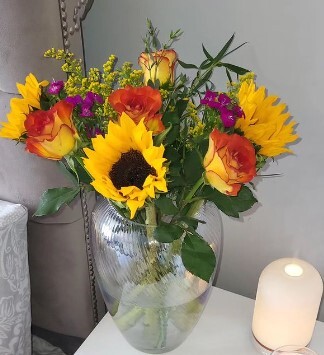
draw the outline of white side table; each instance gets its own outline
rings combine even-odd
[[[31,354],[31,321],[30,298],[30,286],[28,262],[27,241],[27,209],[21,205],[11,203],[0,200],[0,354],[25,355]]]
[[[254,305],[254,300],[217,288],[214,288],[210,299],[203,314],[196,327],[186,340],[181,346],[166,354],[179,355],[195,355],[199,354],[204,355],[256,355],[260,354],[254,347],[251,331],[251,327]],[[123,337],[114,323],[110,315],[107,314],[89,336],[74,355],[139,355],[143,353],[132,348]],[[310,347],[320,355],[324,355],[324,323],[317,322],[313,338]]]

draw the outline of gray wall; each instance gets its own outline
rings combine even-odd
[[[324,276],[324,213],[323,209],[324,191],[323,136],[324,132],[323,105],[324,61],[324,47],[322,41],[324,4],[322,0],[305,1],[299,0],[226,0],[202,0],[195,2],[188,0],[118,0],[96,0],[84,24],[85,51],[88,67],[102,64],[110,53],[116,53],[121,60],[137,61],[138,54],[143,48],[141,38],[145,32],[145,19],[150,18],[156,26],[160,28],[161,39],[166,39],[170,29],[182,28],[184,35],[175,47],[183,61],[199,63],[202,59],[201,42],[213,53],[235,32],[237,45],[245,41],[250,42],[231,57],[231,61],[251,69],[258,74],[258,84],[267,86],[270,93],[278,94],[289,106],[289,110],[299,123],[298,133],[303,138],[298,144],[292,147],[295,153],[283,159],[279,159],[266,170],[267,174],[281,173],[281,177],[265,178],[256,185],[259,204],[239,221],[223,216],[225,243],[220,275],[217,286],[251,297],[255,297],[258,279],[263,268],[272,261],[280,257],[293,256],[302,258],[312,263]],[[224,88],[223,76],[218,89]],[[320,317],[324,321],[324,306]]]

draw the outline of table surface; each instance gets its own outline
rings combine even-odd
[[[231,355],[255,355],[260,354],[254,345],[251,327],[254,305],[254,300],[218,288],[214,288],[205,310],[196,327],[183,344],[176,349],[167,354],[174,355],[195,355],[199,354],[204,355],[212,354]],[[143,353],[131,347],[123,337],[109,314],[105,316],[74,355],[139,355]],[[308,346],[319,354],[317,355],[324,355],[324,322],[317,322],[315,328],[312,340]]]

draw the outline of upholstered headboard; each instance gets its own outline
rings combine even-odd
[[[93,0],[50,0],[46,1],[40,0],[33,0],[26,2],[20,0],[0,1],[1,20],[0,25],[1,38],[0,45],[0,121],[6,121],[6,114],[10,109],[9,104],[10,98],[17,94],[16,82],[24,83],[26,75],[31,72],[35,74],[39,81],[64,78],[64,73],[60,70],[61,63],[57,61],[43,57],[44,52],[51,47],[60,48],[74,52],[77,57],[83,59],[82,22],[91,7]],[[0,138],[0,145],[3,155],[10,155],[11,159],[3,161],[0,171],[0,195],[3,199],[15,202],[19,201],[33,211],[38,203],[39,197],[44,190],[51,187],[64,186],[71,184],[52,162],[38,158],[30,154],[25,154],[23,146],[15,146],[15,142]],[[18,171],[25,171],[23,180]],[[36,169],[39,173],[35,174]]]
[[[94,274],[89,244],[89,221],[91,210],[95,202],[94,196],[87,196],[83,194],[69,206],[64,207],[58,214],[44,218],[36,218],[32,217],[43,191],[50,188],[70,185],[71,181],[59,170],[56,163],[25,152],[24,145],[0,137],[1,162],[0,171],[0,199],[25,205],[29,212],[28,238],[32,296],[32,319],[34,325],[58,333],[85,338],[97,322],[103,312],[103,302],[96,290]],[[93,0],[33,0],[27,1],[11,0],[0,2],[1,21],[0,26],[1,37],[0,48],[0,121],[6,121],[6,113],[10,111],[9,100],[17,94],[16,82],[24,83],[26,75],[31,72],[35,74],[38,80],[65,79],[60,67],[62,63],[43,57],[43,53],[50,48],[63,48],[67,51],[73,51],[77,57],[83,59],[82,22],[91,7]],[[77,294],[78,302],[74,301]]]

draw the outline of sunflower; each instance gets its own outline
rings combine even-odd
[[[40,109],[40,102],[41,88],[42,86],[46,86],[50,83],[49,82],[45,80],[41,82],[38,82],[35,76],[31,73],[26,77],[26,81],[25,85],[18,83],[17,82],[17,87],[18,91],[28,104],[30,106],[37,109]]]
[[[8,122],[1,122],[0,137],[4,138],[15,139],[19,139],[25,131],[24,123],[27,115],[29,113],[34,109],[40,109],[40,103],[41,87],[49,85],[47,81],[38,82],[36,78],[33,74],[29,74],[26,78],[26,82],[25,85],[17,83],[17,88],[19,93],[21,94],[22,98],[15,98],[11,99],[10,104],[11,111],[7,116]]]
[[[239,128],[244,134],[244,136],[257,145],[261,147],[259,153],[268,157],[273,157],[285,153],[293,153],[286,145],[295,141],[299,137],[293,133],[296,122],[292,121],[285,123],[290,118],[290,114],[286,110],[286,104],[282,103],[280,104],[276,103],[279,98],[273,95],[267,97],[265,87],[256,88],[255,84],[252,80],[243,82],[238,93],[239,105],[243,110],[244,116],[236,121],[235,128]]]
[[[155,198],[155,192],[167,192],[166,179],[165,181],[166,169],[162,164],[167,160],[163,158],[164,148],[163,144],[158,147],[153,145],[152,132],[145,127],[143,118],[137,125],[127,114],[122,113],[118,124],[110,121],[108,127],[108,134],[104,137],[100,135],[92,139],[93,149],[85,148],[84,151],[88,157],[83,159],[85,167],[93,179],[92,184],[96,191],[106,197],[115,201],[125,202],[130,211],[130,218],[134,218],[135,214],[138,209],[142,208],[147,198]]]

